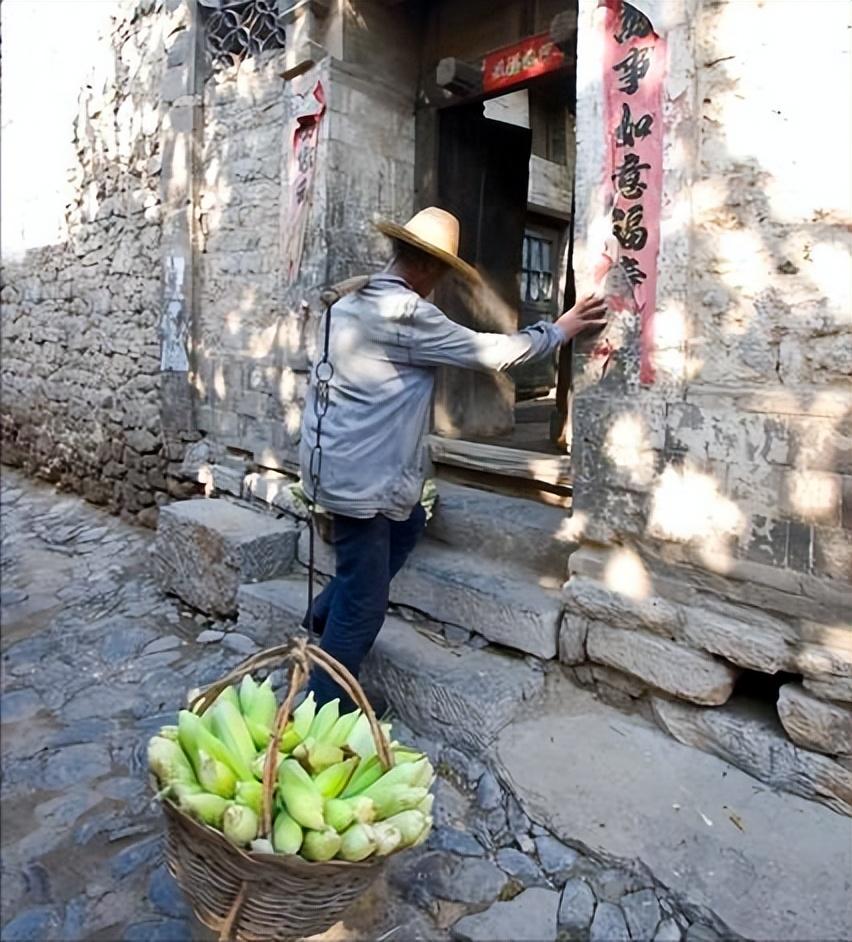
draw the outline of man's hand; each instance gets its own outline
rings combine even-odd
[[[607,310],[604,298],[596,295],[587,295],[577,301],[575,305],[556,320],[555,325],[563,332],[566,342],[579,334],[588,330],[601,328],[607,324]]]

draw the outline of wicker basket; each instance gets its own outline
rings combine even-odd
[[[202,923],[217,932],[221,941],[261,942],[302,938],[327,930],[356,898],[363,894],[379,875],[386,858],[380,857],[357,863],[342,861],[314,863],[297,856],[249,853],[233,845],[222,833],[189,817],[169,800],[162,801],[167,826],[166,855],[168,867]],[[289,692],[276,718],[275,732],[268,747],[264,778],[264,795],[260,834],[267,837],[271,831],[275,766],[269,759],[277,753],[280,736],[288,721],[294,698],[309,676],[311,663],[325,669],[346,691],[369,719],[379,757],[386,769],[393,765],[392,753],[360,685],[344,667],[320,649],[299,639],[251,657],[226,677],[212,685],[193,701],[192,708],[204,713],[226,686],[255,670],[281,660],[290,661]]]

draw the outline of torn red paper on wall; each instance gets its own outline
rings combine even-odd
[[[648,385],[654,381],[653,348],[653,322],[656,300],[657,263],[660,238],[663,121],[662,98],[666,58],[666,41],[656,34],[650,21],[644,14],[622,0],[600,0],[599,7],[606,8],[603,19],[603,76],[606,159],[604,188],[606,203],[611,213],[613,239],[609,240],[602,267],[620,266],[622,277],[612,280],[620,286],[608,299],[611,310],[631,310],[639,317],[640,340],[640,381]]]
[[[290,144],[286,151],[288,195],[286,202],[286,217],[282,222],[283,246],[283,268],[287,282],[292,282],[298,277],[302,256],[315,168],[317,148],[321,121],[326,109],[326,99],[322,84],[317,82],[307,100],[305,110],[295,116],[295,126]]]

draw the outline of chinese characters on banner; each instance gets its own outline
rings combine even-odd
[[[531,37],[518,44],[498,50],[486,56],[483,61],[483,91],[490,92],[505,88],[557,69],[564,65],[564,54],[550,39],[548,33]]]
[[[633,311],[640,321],[640,381],[645,384],[653,383],[653,320],[656,298],[657,258],[659,250],[662,173],[662,94],[666,56],[665,41],[654,32],[651,22],[641,12],[622,0],[600,0],[599,6],[604,7],[604,84],[606,151],[605,189],[611,212],[613,238],[607,266],[619,265],[623,276],[617,280],[619,295],[608,298],[611,309]]]
[[[295,117],[295,127],[285,155],[287,171],[288,200],[281,201],[286,215],[281,226],[283,246],[283,269],[286,282],[291,283],[298,277],[302,256],[309,211],[320,125],[326,107],[324,90],[321,83],[317,82],[308,96],[306,106]]]

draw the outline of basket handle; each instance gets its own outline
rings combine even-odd
[[[375,713],[358,681],[346,667],[322,649],[297,637],[283,645],[272,647],[249,657],[224,677],[212,684],[190,702],[190,709],[202,714],[212,705],[224,689],[251,672],[282,660],[290,663],[288,692],[277,714],[273,733],[268,744],[264,766],[262,812],[259,835],[267,838],[272,829],[273,794],[276,775],[278,746],[291,715],[293,703],[297,694],[307,682],[312,664],[323,669],[359,707],[367,718],[380,762],[386,771],[394,765],[393,754],[383,733]]]

